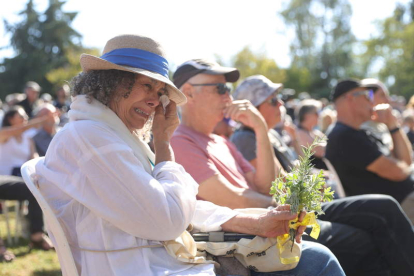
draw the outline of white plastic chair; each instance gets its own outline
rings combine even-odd
[[[337,173],[334,167],[331,163],[327,158],[323,158],[323,162],[325,163],[327,167],[329,172],[334,176],[334,179],[333,179],[336,185],[335,186],[335,190],[340,198],[346,197],[346,195],[343,186]]]
[[[36,164],[44,162],[44,157],[40,157],[26,162],[21,168],[22,176],[26,184],[36,199],[40,206],[44,214],[48,232],[53,235],[53,242],[58,255],[59,261],[61,265],[62,274],[65,276],[78,276],[79,274],[69,245],[67,239],[61,226],[54,213],[38,189],[38,185],[35,177],[36,173]]]

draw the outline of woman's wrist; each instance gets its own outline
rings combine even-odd
[[[155,157],[156,164],[166,161],[173,161],[175,160],[173,151],[170,145],[169,141],[157,141],[159,142],[154,141],[154,145]]]

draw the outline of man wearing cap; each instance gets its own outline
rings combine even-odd
[[[368,89],[371,85],[362,83],[357,80],[349,80],[338,82],[331,95],[338,113],[338,121],[328,135],[328,142],[326,150],[326,156],[334,166],[341,180],[347,195],[355,195],[376,193],[390,195],[400,202],[402,207],[412,222],[414,222],[414,183],[410,169],[412,148],[405,133],[400,127],[396,118],[392,113],[390,107],[376,110],[376,121],[384,123],[391,134],[394,146],[392,151],[370,132],[360,128],[361,124],[371,119],[373,112],[373,105],[372,101],[373,91]]]
[[[274,83],[262,75],[257,75],[246,78],[238,87],[232,96],[237,100],[247,99],[257,108],[267,123],[269,138],[276,156],[275,162],[278,168],[276,172],[281,172],[281,170],[289,170],[293,167],[293,163],[295,159],[289,147],[284,142],[278,133],[273,129],[281,120],[281,112],[279,107],[283,105],[283,101],[278,98],[278,93],[283,89],[283,85],[279,83]],[[244,125],[237,129],[230,139],[247,160],[256,168],[256,136],[254,131],[250,128]]]
[[[275,157],[267,135],[267,126],[265,121],[258,111],[250,102],[245,100],[232,102],[226,82],[236,82],[239,77],[239,71],[234,68],[223,67],[216,63],[204,60],[195,59],[182,64],[173,75],[174,83],[187,97],[187,104],[182,107],[182,122],[175,132],[171,141],[171,145],[176,153],[176,159],[178,163],[182,164],[199,184],[198,197],[216,204],[233,208],[258,207],[267,207],[274,204],[269,194],[270,186],[276,175],[275,168],[273,161]],[[214,127],[225,117],[243,123],[255,131],[257,138],[257,166],[256,170],[249,164],[229,141],[213,133]]]
[[[39,91],[40,93],[41,87],[37,83],[33,81],[30,81],[26,83],[25,89],[24,91],[26,95],[26,99],[17,103],[17,105],[18,105],[22,106],[26,113],[31,119],[33,116],[32,111],[37,107],[38,103]]]

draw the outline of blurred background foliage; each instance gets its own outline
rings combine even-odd
[[[256,74],[263,74],[275,82],[284,83],[285,87],[294,89],[298,93],[306,91],[316,98],[328,97],[330,91],[339,79],[351,77],[359,78],[376,77],[386,83],[392,93],[408,98],[414,94],[414,0],[410,1],[407,5],[397,4],[392,16],[376,23],[378,32],[365,40],[357,40],[351,31],[352,10],[348,0],[289,0],[280,13],[275,15],[282,18],[287,28],[293,28],[296,37],[290,43],[291,64],[289,68],[280,68],[275,60],[267,56],[266,52],[254,52],[247,46],[230,59],[217,56],[217,61],[231,60],[229,66],[237,67],[241,72],[242,78]],[[0,65],[0,98],[4,99],[7,94],[21,92],[26,81],[33,80],[39,83],[45,92],[54,94],[55,89],[64,82],[68,81],[80,71],[79,56],[82,52],[99,56],[99,49],[89,49],[82,46],[82,36],[70,26],[76,16],[77,12],[64,12],[62,8],[66,1],[56,0],[49,0],[49,6],[43,14],[34,9],[33,0],[29,0],[24,10],[20,12],[21,21],[15,24],[10,24],[5,21],[6,31],[11,34],[10,46],[17,54],[12,58],[5,58]]]

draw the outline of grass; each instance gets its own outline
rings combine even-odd
[[[33,250],[29,253],[29,240],[22,238],[20,238],[17,244],[7,245],[7,234],[6,221],[4,215],[0,214],[0,236],[6,244],[8,249],[14,253],[17,257],[10,263],[6,263],[4,262],[0,263],[0,276],[62,276],[57,255],[55,251],[51,251]],[[14,207],[9,201],[9,218],[12,234],[14,236],[14,224],[15,226]]]

